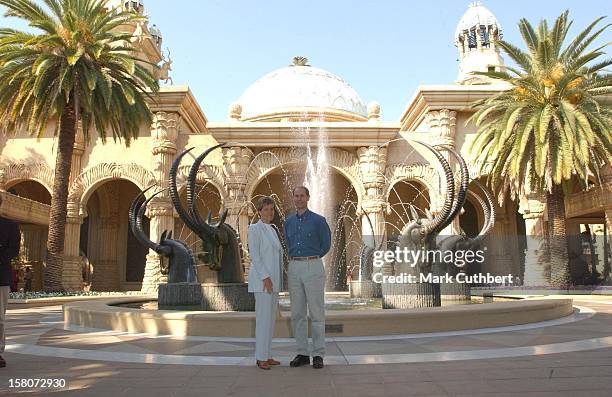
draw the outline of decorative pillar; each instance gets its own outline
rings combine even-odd
[[[440,109],[442,110],[427,112],[426,119],[432,134],[432,145],[441,145],[448,146],[454,149],[456,147],[455,143],[456,127],[456,112],[448,109]],[[444,203],[444,196],[441,187],[443,186],[443,176],[439,175],[437,179],[437,184],[440,188],[437,192],[431,192],[431,195],[437,195],[436,200],[437,206],[431,209],[436,212],[441,210]],[[458,216],[448,227],[441,231],[441,235],[459,234],[460,229]],[[454,171],[457,163],[454,157],[446,150],[441,147],[440,152]],[[458,172],[455,172],[456,181],[458,181]]]
[[[550,265],[547,260],[548,258],[546,239],[545,208],[545,198],[537,194],[530,193],[522,197],[519,203],[519,211],[523,216],[525,223],[526,238],[525,269],[523,277],[523,284],[526,286],[548,286],[550,278]]]
[[[80,230],[83,218],[79,213],[80,202],[69,202],[67,204],[67,215],[65,229],[64,254],[62,276],[62,284],[65,290],[74,291],[83,289],[83,282],[81,264],[83,259],[80,255],[79,249],[80,239]]]
[[[83,219],[80,213],[80,197],[69,197],[67,204],[67,215],[65,229],[64,251],[62,275],[62,284],[64,289],[69,291],[82,290],[84,286],[83,282],[81,265],[83,259],[80,255],[79,249],[80,241],[80,229]],[[85,146],[84,137],[81,122],[79,121],[73,149],[69,185],[72,185],[74,180],[81,172],[81,161]]]
[[[370,146],[368,147],[359,147],[357,151],[363,186],[364,190],[361,202],[361,208],[357,210],[361,218],[361,225],[362,237],[364,244],[370,247],[375,248],[382,243],[384,248],[384,241],[381,240],[385,234],[385,212],[387,208],[387,203],[384,196],[385,180],[385,172],[387,160],[387,147]],[[390,272],[390,269],[383,270]]]
[[[152,169],[157,186],[165,190],[155,197],[149,205],[148,212],[150,219],[149,237],[152,242],[159,242],[163,231],[174,231],[173,207],[167,188],[169,184],[169,172],[177,150],[176,141],[179,132],[180,116],[178,113],[155,112],[151,126],[152,148]],[[150,249],[146,261],[141,291],[148,293],[156,293],[160,282],[166,282],[167,278],[161,274],[160,257]]]
[[[245,190],[247,182],[247,174],[248,168],[253,158],[252,151],[244,147],[229,147],[223,149],[223,167],[225,179],[225,183],[228,195],[225,201],[225,207],[228,211],[226,222],[238,232],[242,243],[243,249],[246,249],[247,236],[249,220],[252,213],[252,208],[248,204]],[[248,275],[248,268],[244,275]],[[248,267],[248,263],[245,263],[245,267]]]

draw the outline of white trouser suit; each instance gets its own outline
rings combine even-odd
[[[265,361],[271,358],[271,343],[275,326],[275,311],[278,300],[278,293],[281,289],[282,247],[277,234],[271,225],[261,221],[249,226],[248,235],[248,248],[251,259],[251,264],[249,275],[248,291],[254,293],[255,297],[256,329],[256,347],[255,352],[256,360]],[[272,293],[263,292],[263,280],[269,277],[271,278],[273,289]]]

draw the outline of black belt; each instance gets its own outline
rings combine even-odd
[[[300,257],[290,257],[290,260],[300,261],[313,260],[318,259],[321,257],[317,256],[304,256]]]

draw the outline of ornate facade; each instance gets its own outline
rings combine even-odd
[[[469,156],[468,148],[477,129],[466,121],[473,111],[470,104],[507,88],[474,78],[470,72],[503,66],[503,61],[492,41],[502,33],[496,19],[485,7],[472,5],[457,27],[455,41],[462,59],[457,84],[420,86],[398,121],[382,121],[379,103],[364,104],[351,86],[334,74],[308,65],[306,58],[296,57],[292,65],[276,70],[254,83],[236,103],[230,104],[227,121],[210,122],[187,86],[163,86],[156,102],[150,105],[155,115],[152,125],[142,125],[140,136],[128,149],[119,142],[83,141],[82,136],[75,144],[68,208],[63,281],[67,289],[124,290],[153,291],[162,280],[158,256],[142,250],[128,230],[127,211],[130,201],[141,191],[154,184],[160,189],[167,187],[169,169],[177,153],[194,146],[200,151],[215,143],[228,142],[227,146],[210,154],[198,173],[201,212],[211,211],[215,217],[223,208],[228,210],[227,221],[243,238],[255,212],[252,203],[261,194],[276,194],[283,211],[290,212],[289,187],[302,182],[309,158],[315,158],[323,149],[328,167],[329,195],[333,203],[353,203],[347,212],[355,222],[335,222],[336,228],[341,228],[348,259],[352,256],[351,240],[373,245],[382,239],[392,241],[405,217],[405,202],[436,212],[441,205],[444,186],[430,154],[409,141],[417,140],[450,146],[467,157],[472,179],[486,180]],[[22,224],[25,260],[40,270],[43,260],[55,155],[52,131],[38,140],[16,130],[13,135],[0,137],[0,192],[4,199],[2,214],[16,219]],[[547,216],[542,198],[529,193],[516,202],[508,200],[499,209],[494,235],[503,237],[482,270],[503,274],[514,273],[526,284],[546,285],[549,271],[541,254]],[[566,209],[571,227],[579,231],[589,224],[594,234],[602,237],[592,255],[599,255],[598,265],[602,272],[606,263],[603,236],[612,225],[612,172],[607,171],[601,184],[585,191],[579,189],[567,199]],[[196,247],[196,237],[188,234],[173,209],[167,191],[153,199],[147,212],[149,235],[155,242],[166,229]],[[151,62],[161,62],[161,32],[145,23],[134,28],[135,42]],[[482,225],[482,214],[476,202],[468,201],[459,220],[449,227],[451,231],[479,229]],[[143,12],[143,2],[126,1],[116,4]],[[179,179],[184,182],[190,162],[179,167]],[[203,282],[208,278],[207,269],[200,269]],[[451,164],[455,161],[448,153],[444,154]]]

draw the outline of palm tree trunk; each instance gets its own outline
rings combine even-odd
[[[561,185],[553,185],[552,192],[547,194],[547,211],[549,227],[548,229],[549,237],[549,246],[551,270],[551,286],[559,288],[567,288],[570,282],[567,243],[566,220],[563,189]]]
[[[72,155],[76,130],[76,112],[72,99],[66,106],[61,116],[61,127],[59,133],[52,197],[51,202],[47,248],[46,264],[44,272],[44,291],[59,291],[63,289],[62,282],[63,258],[65,234],[65,228],[67,213],[67,204]]]

